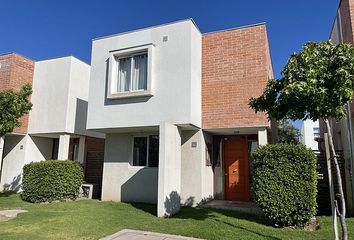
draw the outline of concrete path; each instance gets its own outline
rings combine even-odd
[[[0,211],[0,222],[7,221],[11,219],[16,218],[19,213],[23,213],[28,211],[27,210],[15,209],[13,210],[4,210]]]
[[[197,240],[196,238],[192,238],[174,235],[163,234],[157,233],[149,232],[134,230],[125,229],[123,230],[118,232],[114,234],[101,239],[102,240]]]

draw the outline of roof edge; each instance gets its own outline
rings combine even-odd
[[[171,22],[155,25],[147,27],[136,29],[124,32],[113,34],[110,35],[93,38],[92,41],[100,40],[117,36],[122,35],[123,35],[135,32],[140,31],[146,30],[159,27],[170,25],[182,22],[191,21],[199,32],[202,34],[199,28],[195,22],[192,18],[186,18],[188,19],[183,19]]]
[[[22,57],[32,61],[34,62],[36,61],[28,57],[14,51],[12,51],[10,52],[0,53],[0,56],[9,55],[13,54],[18,55]]]
[[[254,27],[262,25],[266,25],[266,22],[261,22],[259,23],[251,24],[238,27],[230,28],[219,30],[203,33],[202,35],[212,34],[213,33],[217,33],[221,32],[230,31],[246,28]]]
[[[40,62],[54,60],[58,59],[71,57],[72,58],[76,59],[85,64],[89,66],[91,65],[89,64],[84,61],[73,55],[65,55],[63,56],[53,57],[40,60],[39,60],[35,62]]]

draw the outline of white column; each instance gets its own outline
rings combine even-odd
[[[78,157],[78,161],[82,164],[84,164],[85,150],[85,142],[86,138],[85,136],[81,136],[79,139]]]
[[[158,206],[157,213],[158,217],[166,217],[170,216],[179,211],[180,207],[180,203],[181,177],[181,138],[180,133],[178,127],[172,124],[168,123],[164,123],[160,125],[159,154],[158,184]]]
[[[62,135],[60,135],[59,139],[58,156],[58,160],[67,160],[68,158],[69,151],[70,139],[70,135],[66,134]]]
[[[258,142],[259,146],[264,145],[266,145],[268,142],[267,129],[265,128],[261,128],[263,129],[259,129],[258,132]]]

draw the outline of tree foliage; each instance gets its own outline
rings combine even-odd
[[[293,125],[287,120],[280,120],[278,123],[278,142],[281,143],[292,143],[296,144],[299,143],[300,136],[300,132],[298,128],[297,128]]]
[[[344,105],[352,98],[353,94],[354,58],[354,46],[347,44],[342,44],[334,45],[330,41],[310,42],[305,45],[300,53],[291,55],[286,66],[282,71],[283,77],[277,80],[269,80],[262,96],[250,99],[250,106],[257,111],[267,111],[269,118],[282,119],[286,118],[291,120],[304,119],[308,119],[316,120],[320,118],[332,118],[341,119],[347,114]]]
[[[30,102],[29,97],[32,93],[32,86],[29,84],[27,84],[22,87],[20,91],[16,92],[12,89],[3,91],[0,92],[0,136],[2,136],[13,131],[15,128],[20,126],[19,118],[26,114],[30,111],[32,107],[32,103]]]
[[[341,175],[333,141],[329,119],[334,118],[338,120],[346,116],[347,112],[345,106],[353,97],[354,73],[354,49],[353,45],[347,44],[342,44],[334,45],[329,41],[321,42],[309,42],[305,44],[301,52],[291,55],[287,64],[282,71],[283,77],[277,80],[271,80],[268,82],[264,92],[260,97],[250,99],[249,105],[256,111],[264,111],[268,113],[268,118],[277,120],[286,119],[296,120],[301,119],[305,120],[308,119],[315,120],[322,118],[326,124],[330,149],[330,156],[326,156],[334,162],[340,200],[340,211],[336,202],[333,203],[335,210],[338,214],[342,228],[342,239],[346,240],[348,236],[345,220],[346,210],[344,194]]]

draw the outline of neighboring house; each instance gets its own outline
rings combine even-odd
[[[301,143],[305,145],[313,150],[318,150],[318,141],[316,141],[319,137],[320,139],[320,134],[319,121],[313,121],[308,119],[304,121],[303,122],[300,129],[301,135]]]
[[[354,107],[353,102],[349,102],[346,106],[347,110],[347,117],[340,121],[332,120],[331,123],[333,130],[333,137],[336,150],[343,151],[344,159],[344,180],[346,200],[349,215],[354,215],[354,158],[353,151],[354,147],[353,142],[353,125]],[[331,31],[330,38],[333,44],[346,43],[354,44],[354,0],[343,0],[340,1]],[[321,134],[327,131],[324,122],[320,121]]]
[[[248,106],[249,98],[261,95],[268,79],[273,77],[272,67],[265,24],[260,24],[202,34],[192,19],[162,25],[99,38],[93,39],[87,129],[106,134],[102,194],[102,200],[109,201],[143,202],[156,203],[158,207],[158,216],[168,216],[178,211],[180,204],[192,206],[213,198],[237,201],[250,201],[249,166],[249,155],[257,146],[268,143],[270,125],[264,113],[255,114]]]
[[[0,190],[11,191],[16,191],[20,189],[22,178],[22,169],[25,164],[38,161],[52,159],[69,159],[76,160],[83,164],[96,167],[98,172],[100,167],[97,163],[97,153],[103,160],[104,134],[86,131],[87,106],[90,72],[90,66],[74,57],[64,57],[34,62],[30,59],[15,53],[0,55],[0,90],[11,89],[18,90],[26,83],[32,83],[33,89],[31,100],[33,107],[29,114],[21,118],[21,127],[17,128],[11,133],[6,135],[3,140],[4,144],[1,153],[1,167]],[[92,169],[85,168],[85,178],[89,180],[99,188],[100,183]]]

